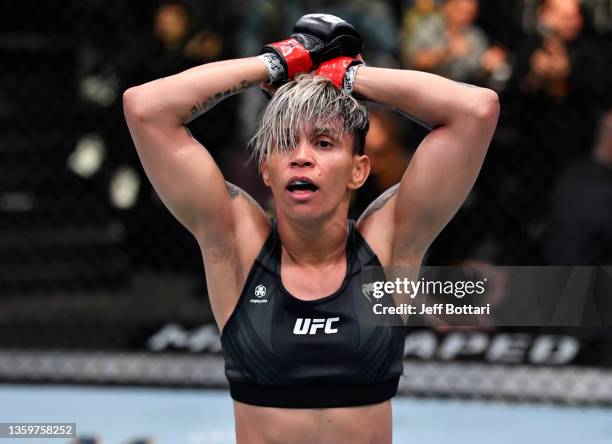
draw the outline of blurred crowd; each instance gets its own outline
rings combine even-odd
[[[105,265],[116,262],[118,272],[127,268],[200,269],[200,257],[194,242],[163,207],[143,174],[123,118],[120,93],[129,87],[211,61],[256,55],[263,44],[288,36],[293,23],[306,12],[328,12],[354,23],[367,44],[363,55],[369,65],[429,71],[458,81],[492,88],[500,95],[502,115],[481,176],[459,213],[430,249],[426,263],[440,265],[472,260],[519,265],[544,264],[573,265],[612,264],[612,56],[612,0],[505,0],[501,2],[470,0],[374,0],[330,1],[227,0],[223,5],[192,0],[160,0],[144,3],[92,0],[66,3],[61,9],[27,0],[31,7],[15,2],[13,19],[1,18],[0,52],[13,69],[0,73],[0,123],[9,125],[14,139],[35,137],[40,149],[47,142],[55,160],[47,162],[41,153],[28,158],[45,179],[32,180],[32,194],[48,199],[46,220],[73,218],[72,226],[87,225],[91,219],[112,227],[112,245],[121,244],[121,261],[102,260]],[[226,100],[189,126],[196,137],[208,147],[228,179],[250,192],[266,208],[271,201],[252,164],[244,167],[250,155],[244,149],[265,99],[256,89]],[[355,218],[378,194],[397,182],[426,130],[390,109],[371,105],[371,128],[365,149],[372,159],[372,174],[365,186],[355,194],[350,216]],[[12,225],[25,226],[23,213],[36,202],[18,189],[16,177],[9,194],[0,195],[0,209]],[[44,103],[47,113],[40,113],[35,103]]]
[[[612,104],[610,31],[594,19],[599,12],[596,4],[577,0],[509,1],[503,6],[472,0],[418,0],[398,2],[357,0],[352,2],[253,2],[248,5],[258,13],[252,18],[241,17],[242,32],[237,35],[232,56],[251,55],[264,43],[286,35],[297,16],[312,11],[326,11],[348,19],[363,33],[366,44],[365,60],[372,65],[424,70],[458,81],[496,89],[502,100],[502,119],[483,175],[460,214],[430,251],[429,264],[453,263],[474,258],[497,263],[570,265],[612,263],[612,195],[610,191],[610,156],[603,155],[612,137],[603,122]],[[372,159],[372,175],[365,187],[355,194],[351,215],[355,219],[372,200],[399,180],[424,131],[418,125],[384,107],[371,106],[372,123],[366,150]],[[230,56],[220,52],[227,34],[222,30],[203,30],[188,32],[190,10],[183,1],[163,3],[155,13],[154,29],[160,51],[149,71],[131,80],[135,83],[164,75],[197,61],[201,63]],[[222,156],[229,172],[265,205],[271,200],[255,174],[247,178],[241,173],[247,155]],[[250,129],[255,121],[254,113],[236,113],[234,125]],[[233,153],[240,153],[248,131],[236,138]],[[249,40],[249,23],[258,41],[244,45],[245,36]],[[195,128],[207,144],[212,136],[204,129]],[[251,97],[251,107],[261,107],[260,97]],[[235,103],[235,108],[250,107],[246,99]],[[211,143],[216,147],[228,143],[226,138]],[[225,109],[221,115],[226,122],[228,114]],[[589,186],[577,187],[588,180]],[[580,173],[573,171],[582,164]]]

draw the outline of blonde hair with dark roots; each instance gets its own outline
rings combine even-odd
[[[369,126],[369,116],[366,106],[348,94],[336,88],[330,80],[324,77],[302,74],[278,89],[262,114],[255,134],[249,142],[252,157],[256,159],[260,169],[263,160],[273,154],[286,152],[296,146],[299,133],[308,129],[312,139],[322,131],[333,137],[339,138],[345,133],[353,135],[354,142],[353,153],[363,154],[365,139]]]

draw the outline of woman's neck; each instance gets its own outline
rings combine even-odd
[[[335,262],[344,258],[348,233],[347,218],[334,217],[326,219],[318,224],[313,223],[303,224],[286,218],[279,215],[277,225],[284,253],[295,263],[302,265],[322,265],[326,263]]]

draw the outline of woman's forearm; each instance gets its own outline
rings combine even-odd
[[[268,80],[268,72],[264,63],[256,57],[210,63],[195,67],[174,75],[155,80],[127,90],[124,94],[124,103],[127,111],[138,116],[141,120],[152,121],[159,124],[181,125],[196,118],[213,107],[220,101],[251,86],[257,85]]]
[[[487,98],[495,96],[494,93],[485,89],[459,83],[439,76],[419,71],[365,67],[360,67],[357,73],[355,84],[355,91],[368,99],[397,109],[432,127],[450,124],[472,115],[481,106],[487,106]]]

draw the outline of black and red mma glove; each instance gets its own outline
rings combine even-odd
[[[341,56],[321,63],[315,72],[315,75],[323,76],[331,80],[332,82],[338,89],[343,90],[352,95],[353,91],[357,68],[365,63],[351,57]]]
[[[338,17],[327,14],[308,14],[298,20],[289,39],[267,45],[262,50],[262,58],[268,67],[270,78],[270,83],[278,83],[292,79],[296,74],[310,71],[318,66],[322,62],[340,56],[355,56],[363,50],[363,42],[361,36],[351,24]]]

